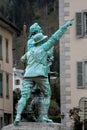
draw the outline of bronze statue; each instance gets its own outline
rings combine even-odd
[[[20,121],[21,117],[21,114],[26,104],[26,102],[30,97],[31,90],[32,90],[35,84],[37,84],[41,91],[39,102],[39,108],[37,121],[40,122],[52,122],[52,120],[48,118],[48,111],[50,103],[51,93],[50,85],[48,79],[48,72],[47,55],[48,55],[47,53],[56,43],[56,41],[60,39],[62,35],[66,32],[67,28],[72,25],[72,20],[67,22],[62,26],[61,26],[59,30],[57,30],[47,41],[47,37],[45,34],[44,36],[42,32],[39,32],[32,36],[31,41],[32,47],[22,56],[21,61],[25,63],[26,61],[27,63],[27,64],[24,75],[23,88],[22,86],[21,98],[18,103],[17,112],[16,119],[15,117],[14,125],[18,125]]]

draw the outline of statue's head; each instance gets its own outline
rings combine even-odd
[[[42,30],[38,23],[34,23],[34,24],[30,26],[29,32],[30,38],[33,34],[34,35],[38,33],[41,33],[42,31]]]
[[[35,43],[33,39],[32,38],[28,40],[27,46],[26,50],[29,51],[33,46],[34,48],[34,43]]]
[[[45,40],[46,42],[46,40],[48,36],[46,36],[41,33],[38,33],[34,36],[33,37],[35,44],[35,45],[43,43]]]

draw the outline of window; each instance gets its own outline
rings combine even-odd
[[[8,39],[6,39],[6,61],[8,64],[9,60],[8,49]]]
[[[4,96],[3,95],[3,82],[2,73],[0,73],[0,97]]]
[[[86,11],[78,12],[76,14],[76,34],[78,37],[82,37],[87,36],[87,9]]]
[[[3,126],[3,117],[0,117],[0,130]]]
[[[84,15],[84,33],[87,37],[87,12],[85,12]]]
[[[5,126],[12,123],[12,115],[8,113],[4,113],[4,126]]]
[[[0,34],[0,60],[2,60],[2,36]]]
[[[84,97],[80,99],[79,103],[79,107],[81,111],[80,110],[79,114],[81,118],[81,120],[87,119],[87,98]]]
[[[84,62],[77,62],[77,84],[78,88],[87,88],[87,61],[82,61]]]
[[[20,85],[20,80],[18,78],[16,81],[15,79],[15,84],[18,85]]]
[[[9,98],[9,74],[6,74],[6,97]]]
[[[85,85],[87,88],[87,61],[85,62],[84,63],[84,77]]]

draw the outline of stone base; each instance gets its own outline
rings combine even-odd
[[[18,125],[20,126],[15,126],[12,124],[6,126],[1,129],[3,130],[61,130],[62,125],[59,123],[43,123],[29,122],[22,122]]]

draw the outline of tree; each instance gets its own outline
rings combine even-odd
[[[82,121],[81,123],[79,113],[80,109],[79,108],[75,108],[75,106],[72,110],[71,108],[69,112],[69,116],[72,120],[73,118],[74,123],[72,127],[73,130],[82,130]]]

